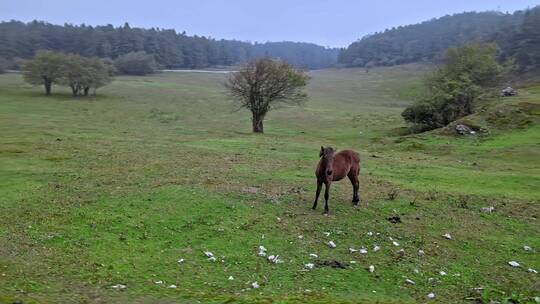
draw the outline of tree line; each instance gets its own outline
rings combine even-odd
[[[513,14],[497,12],[472,12],[450,15],[413,25],[401,26],[366,36],[341,51],[338,58],[339,64],[349,66],[369,67],[374,66],[388,66],[406,63],[426,61],[431,62],[438,62],[443,59],[445,52],[448,48],[462,46],[470,42],[496,42],[500,48],[498,55],[504,59],[511,57],[515,59],[518,67],[522,70],[533,70],[540,69],[540,6],[524,11],[517,11]]]
[[[134,52],[145,52],[153,56],[157,64],[165,69],[184,68],[199,68],[222,65],[232,65],[263,56],[282,59],[297,67],[314,69],[327,67],[336,63],[339,50],[308,43],[284,42],[253,43],[234,40],[218,40],[202,36],[189,36],[185,32],[179,33],[171,29],[163,29],[155,28],[147,29],[131,27],[127,22],[118,28],[111,25],[99,26],[77,25],[66,24],[62,26],[39,21],[25,23],[17,21],[0,22],[0,56],[10,61],[15,67],[20,58],[25,59],[31,58],[40,50],[48,50],[67,53],[78,54],[85,57],[94,57],[115,59],[123,55]]]

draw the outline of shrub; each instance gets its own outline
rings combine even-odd
[[[9,68],[9,62],[5,59],[1,57],[0,58],[0,74],[5,73],[8,68]]]
[[[496,44],[470,44],[463,47],[449,49],[446,54],[443,65],[430,74],[425,81],[428,92],[427,97],[406,108],[401,115],[406,121],[425,126],[429,129],[435,129],[446,125],[460,118],[473,113],[475,102],[481,95],[497,85],[502,77],[505,68],[496,61],[497,49]]]
[[[114,65],[119,74],[136,75],[144,75],[153,73],[157,71],[157,66],[155,60],[153,56],[141,51],[142,52],[131,52],[127,54],[120,56],[114,61]]]

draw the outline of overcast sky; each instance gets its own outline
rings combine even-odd
[[[498,10],[511,12],[540,4],[540,0],[364,0],[270,0],[266,1],[248,0],[150,0],[146,1],[110,0],[0,0],[0,20],[14,20],[30,21],[36,19],[58,24],[64,23],[96,25],[110,24],[120,25],[128,21],[132,26],[145,27],[175,28],[178,32],[185,31],[191,35],[195,34],[220,38],[262,42],[271,41],[299,41],[312,42],[327,46],[346,46],[364,35],[394,26],[410,24],[449,14],[470,11]]]

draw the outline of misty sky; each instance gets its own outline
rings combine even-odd
[[[540,0],[381,0],[374,1],[354,0],[274,0],[270,1],[242,0],[153,0],[138,1],[117,0],[0,0],[0,20],[6,21],[12,19],[25,21],[42,20],[56,24],[71,23],[75,24],[102,25],[106,24],[121,25],[127,21],[133,26],[147,27],[173,28],[180,32],[185,30],[189,35],[197,34],[219,38],[264,42],[269,41],[299,41],[312,42],[327,46],[346,46],[364,35],[394,26],[410,24],[449,14],[470,11],[498,10],[511,12],[540,4]]]

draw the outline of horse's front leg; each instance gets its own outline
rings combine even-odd
[[[328,201],[329,197],[329,193],[331,182],[326,182],[325,185],[325,209],[324,214],[327,215],[329,214]]]
[[[353,196],[352,201],[353,205],[358,206],[360,200],[358,192],[359,194],[359,180],[357,176],[352,176],[351,179],[351,183],[353,187]]]
[[[317,206],[318,201],[322,186],[322,182],[321,181],[317,181],[317,185],[316,194],[314,202],[312,209],[315,210]]]

